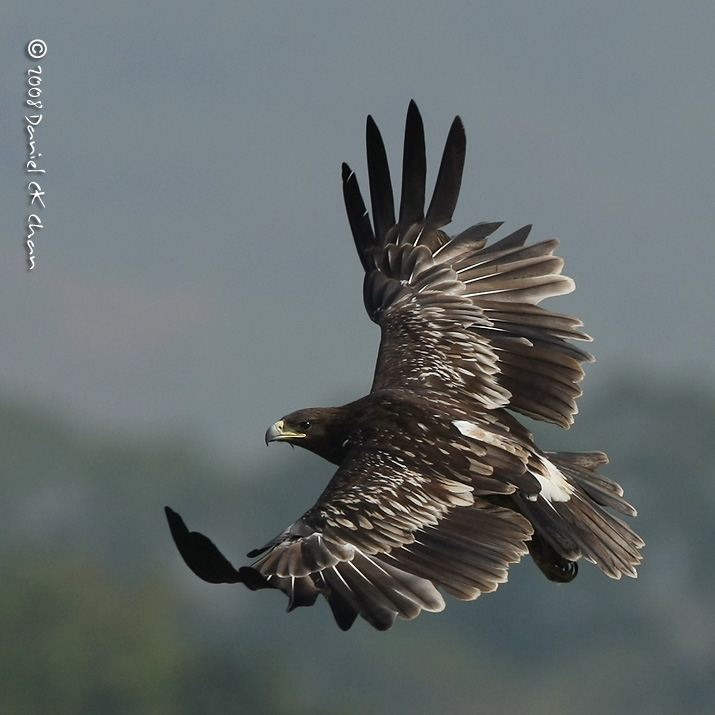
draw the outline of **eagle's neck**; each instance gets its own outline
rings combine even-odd
[[[365,411],[363,399],[339,407],[321,408],[316,408],[323,422],[323,429],[319,436],[296,443],[334,464],[340,465],[351,448],[360,444],[364,427]]]

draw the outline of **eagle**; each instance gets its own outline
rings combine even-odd
[[[247,554],[254,562],[236,569],[208,537],[188,529],[177,512],[165,507],[173,540],[189,569],[209,583],[242,583],[251,590],[274,588],[287,594],[289,611],[325,598],[340,629],[348,630],[359,615],[378,630],[389,630],[397,619],[414,619],[422,610],[436,612],[445,609],[445,594],[468,601],[505,583],[509,566],[528,553],[548,579],[561,583],[575,579],[579,558],[592,562],[610,577],[635,576],[643,540],[615,513],[636,516],[620,485],[596,471],[609,461],[603,451],[572,453],[541,450],[515,413],[568,428],[573,421],[585,363],[594,357],[570,341],[590,341],[578,319],[541,308],[541,299],[571,292],[575,282],[561,274],[563,260],[554,255],[557,238],[526,245],[530,224],[490,244],[487,240],[502,224],[481,222],[451,236],[442,229],[451,222],[461,184],[467,144],[462,120],[456,116],[449,131],[429,206],[425,212],[426,160],[423,120],[413,100],[406,116],[400,200],[397,212],[385,147],[375,121],[368,115],[366,127],[367,167],[372,218],[367,211],[353,170],[342,164],[342,187],[349,224],[364,272],[363,297],[368,316],[379,326],[382,335],[370,394],[343,406],[303,409],[284,416],[268,429],[265,440],[301,446],[338,466],[314,506],[263,547]]]

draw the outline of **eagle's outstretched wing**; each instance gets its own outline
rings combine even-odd
[[[458,391],[484,409],[506,406],[529,416],[569,427],[577,410],[575,399],[581,394],[582,362],[593,360],[590,354],[570,343],[570,339],[589,340],[578,319],[545,310],[537,304],[544,298],[573,291],[573,280],[560,274],[564,262],[553,254],[556,238],[525,247],[529,225],[487,247],[487,239],[501,223],[480,223],[450,238],[441,229],[450,222],[457,201],[463,169],[466,141],[462,122],[457,116],[450,129],[429,208],[424,214],[426,165],[423,123],[415,103],[411,101],[406,120],[400,212],[396,220],[390,175],[383,142],[372,117],[367,122],[368,169],[373,217],[372,225],[353,172],[343,164],[343,186],[346,209],[360,259],[365,270],[364,299],[369,316],[381,327],[382,335],[373,388],[422,386],[442,392]]]
[[[187,531],[178,515],[167,509],[173,537],[186,562],[199,577],[210,582],[244,583],[250,588],[277,588],[289,595],[289,609],[312,605],[320,593],[326,597],[340,627],[347,630],[359,614],[380,631],[390,628],[397,617],[412,619],[422,610],[440,611],[446,606],[437,586],[461,600],[470,600],[506,581],[508,566],[527,552],[526,542],[534,532],[527,519],[515,511],[492,504],[476,495],[474,485],[511,494],[523,482],[536,494],[538,482],[522,475],[518,458],[504,451],[499,460],[511,465],[516,484],[493,480],[480,472],[472,448],[453,425],[449,448],[440,465],[425,466],[434,448],[431,436],[418,442],[409,434],[394,435],[380,444],[373,441],[356,450],[344,461],[315,505],[303,516],[264,547],[248,554],[252,557],[268,552],[249,567],[236,570],[204,535]],[[485,461],[481,472],[492,471]],[[470,462],[476,472],[470,480]]]
[[[236,570],[207,537],[187,529],[176,512],[166,509],[174,540],[187,565],[202,579],[212,583],[243,583],[250,589],[276,588],[288,594],[288,610],[313,605],[320,594],[326,598],[340,628],[348,629],[359,614],[380,631],[391,628],[396,618],[413,619],[423,610],[440,611],[446,606],[438,588],[462,600],[472,600],[507,580],[508,567],[528,551],[551,580],[568,581],[576,575],[575,561],[583,556],[612,577],[635,576],[643,542],[623,521],[604,510],[606,506],[633,517],[635,509],[623,499],[621,486],[594,471],[607,460],[602,453],[539,453],[519,441],[520,436],[485,422],[484,427],[460,421],[435,423],[425,430],[408,417],[409,429],[374,439],[347,456],[314,506],[269,543],[247,555],[260,559]]]

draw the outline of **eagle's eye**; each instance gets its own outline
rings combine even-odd
[[[300,421],[297,426],[301,432],[306,432],[310,429],[311,425],[310,421],[304,420],[306,421]]]

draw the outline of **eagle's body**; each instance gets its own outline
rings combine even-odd
[[[407,117],[400,210],[396,218],[390,176],[382,139],[371,117],[367,125],[368,167],[373,214],[371,224],[353,172],[343,164],[343,188],[349,221],[365,273],[364,302],[370,318],[380,326],[382,337],[372,389],[367,396],[341,407],[304,409],[288,415],[268,429],[266,441],[286,441],[306,448],[339,467],[314,507],[252,557],[265,554],[252,565],[235,570],[206,537],[187,530],[177,513],[166,509],[174,538],[189,567],[210,582],[243,582],[251,589],[273,587],[288,593],[290,608],[313,604],[319,594],[327,599],[340,626],[348,629],[359,614],[379,630],[391,627],[396,617],[413,618],[422,610],[440,611],[445,605],[439,588],[461,599],[472,599],[506,581],[508,566],[529,551],[540,569],[553,581],[570,581],[577,575],[576,560],[583,556],[612,577],[635,576],[642,539],[604,507],[635,516],[619,485],[594,470],[608,461],[603,453],[543,453],[511,411],[568,427],[574,418],[583,363],[593,358],[568,340],[588,340],[577,319],[547,311],[537,305],[543,298],[573,291],[573,280],[561,275],[562,261],[554,256],[555,239],[524,247],[528,226],[487,247],[487,237],[501,225],[480,223],[451,238],[440,229],[450,221],[460,187],[466,141],[459,117],[451,127],[430,206],[425,214],[425,153],[422,120],[413,102]]]

